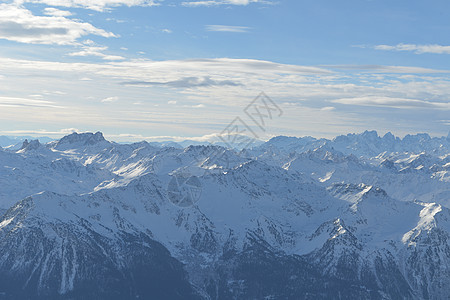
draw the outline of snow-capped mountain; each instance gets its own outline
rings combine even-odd
[[[11,149],[15,149],[19,147],[25,140],[33,140],[33,137],[29,136],[0,136],[0,147]],[[48,137],[39,137],[38,139],[42,142],[47,143],[52,141],[54,140]]]
[[[445,299],[450,293],[450,137],[432,138],[426,134],[410,135],[400,139],[389,133],[380,138],[376,132],[340,136],[332,140],[311,138],[277,137],[252,149],[234,150],[215,145],[193,145],[182,148],[147,143],[121,144],[109,142],[98,132],[71,135],[46,144],[27,140],[19,150],[0,150],[0,247],[0,298],[11,299],[292,299]]]

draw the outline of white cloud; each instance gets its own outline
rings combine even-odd
[[[435,44],[422,45],[412,44],[407,44],[399,43],[401,44],[393,45],[380,45],[374,46],[374,49],[378,50],[397,51],[408,51],[413,52],[417,54],[422,54],[426,53],[435,54],[450,54],[450,46],[447,46]]]
[[[115,61],[126,59],[124,57],[116,55],[108,55],[101,53],[100,52],[98,56],[102,57],[104,60]]]
[[[72,13],[68,11],[65,11],[54,8],[53,8],[48,7],[44,9],[44,14],[49,16],[58,17],[67,17],[72,15]]]
[[[102,103],[108,103],[115,102],[119,100],[119,97],[115,96],[113,97],[108,97],[101,100]]]
[[[224,134],[216,133],[208,134],[200,136],[145,136],[140,134],[126,133],[121,134],[105,135],[105,138],[110,139],[116,141],[126,141],[128,142],[145,140],[149,142],[182,142],[187,140],[191,141],[202,142],[208,142],[212,143],[219,142],[223,141],[218,137],[222,136],[229,137],[229,135],[238,135],[238,133],[228,133]]]
[[[365,97],[343,98],[331,101],[337,103],[350,105],[367,106],[387,107],[398,108],[404,108],[417,109],[430,108],[437,109],[450,110],[450,102],[442,103],[444,102],[433,102],[415,99],[393,97],[379,96],[363,96]]]
[[[52,44],[65,45],[76,44],[76,40],[83,36],[94,35],[105,37],[115,37],[114,34],[95,27],[91,24],[69,19],[63,16],[35,16],[28,10],[20,5],[12,4],[0,4],[0,39],[4,39],[23,43],[38,44]]]
[[[206,30],[208,31],[223,32],[227,32],[244,33],[249,31],[251,29],[248,27],[243,26],[239,26],[219,25],[206,25]]]
[[[9,97],[0,97],[0,107],[35,107],[56,108],[61,108],[63,107],[57,105],[53,102],[44,100],[30,99],[25,98]]]
[[[112,21],[118,23],[118,24],[125,23],[128,21],[114,18],[108,18],[105,20],[110,21]]]
[[[209,6],[228,5],[241,5],[243,6],[248,5],[251,3],[274,4],[272,2],[263,0],[208,0],[204,1],[188,1],[182,2],[182,5],[185,6],[197,7],[198,6]]]
[[[125,58],[121,56],[113,55],[109,55],[102,52],[108,50],[108,47],[104,46],[100,46],[82,45],[82,50],[74,52],[67,54],[70,56],[79,56],[83,57],[90,56],[94,56],[101,57],[102,59],[111,61],[124,60]]]
[[[19,0],[16,2],[27,3],[36,3],[45,4],[51,6],[59,7],[82,8],[98,11],[103,11],[113,7],[124,6],[132,7],[130,6],[153,6],[158,5],[158,1],[152,0]]]
[[[95,46],[96,44],[95,42],[89,39],[88,39],[84,41],[83,40],[83,44],[89,46]]]
[[[185,105],[182,107],[193,108],[203,108],[206,106],[203,104],[199,104],[197,105]]]
[[[322,65],[321,67],[333,69],[362,71],[373,73],[396,73],[417,74],[421,74],[446,73],[450,73],[450,70],[440,70],[428,68],[419,67],[403,66],[395,66],[373,65]]]
[[[187,78],[207,78],[221,82],[224,80],[233,79],[238,82],[246,80],[246,76],[250,76],[258,78],[273,78],[282,74],[301,75],[330,75],[335,73],[323,68],[284,64],[267,61],[250,59],[233,59],[227,58],[154,61],[145,59],[139,59],[117,62],[108,62],[103,64],[87,63],[67,63],[47,61],[37,61],[2,58],[0,56],[0,70],[16,68],[39,71],[44,70],[52,72],[63,72],[84,74],[80,77],[88,77],[92,79],[88,73],[93,74],[117,78],[121,80],[128,81],[134,80],[147,82],[167,82],[181,80]],[[197,81],[192,80],[194,86],[209,86],[207,85],[199,85]]]
[[[172,30],[168,29],[162,29],[162,32],[165,33],[170,33],[168,34],[172,33]]]
[[[404,68],[399,66],[386,67],[386,69],[401,69],[402,73],[384,72],[378,67],[371,73],[369,67],[364,73],[357,68],[331,71],[327,68],[284,64],[260,60],[223,58],[156,61],[141,59],[92,63],[66,63],[47,61],[35,61],[4,58],[0,57],[0,74],[4,75],[0,89],[1,94],[25,98],[32,94],[45,95],[50,104],[63,106],[67,109],[46,109],[51,113],[39,114],[41,108],[29,107],[5,107],[0,110],[0,126],[7,121],[28,124],[52,124],[58,128],[78,127],[113,132],[138,132],[143,134],[176,135],[182,133],[188,135],[201,135],[212,132],[220,132],[255,96],[264,91],[285,110],[285,115],[274,123],[280,131],[269,130],[274,134],[279,133],[297,135],[309,134],[330,135],[346,131],[352,131],[380,126],[398,128],[402,126],[407,131],[417,130],[433,132],[440,132],[445,124],[436,120],[448,120],[450,97],[450,79],[448,73],[424,74],[408,74]],[[106,94],[120,97],[120,101],[110,102],[106,108],[100,101]],[[62,86],[66,95],[46,95],[44,90],[52,90],[56,86]],[[193,114],[191,109],[183,106],[198,106],[199,114]],[[386,108],[381,112],[373,109],[374,106]],[[90,81],[80,81],[79,78],[90,78]],[[293,129],[292,123],[300,124]],[[134,83],[125,87],[123,83]]]
[[[324,111],[332,111],[336,109],[337,108],[330,106],[326,106],[328,107],[323,107],[319,110]]]
[[[22,135],[43,136],[59,136],[57,137],[68,135],[73,133],[75,132],[80,133],[82,132],[78,129],[74,128],[66,128],[68,129],[63,129],[59,130],[51,131],[43,129],[37,130],[20,130],[4,131],[0,131],[1,134],[4,135],[20,136]]]

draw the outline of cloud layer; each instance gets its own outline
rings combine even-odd
[[[178,41],[182,34],[207,48],[208,36],[204,31],[218,32],[224,43],[235,42],[240,38],[252,35],[253,28],[260,30],[261,24],[250,19],[242,21],[249,26],[217,25],[205,25],[222,19],[209,18],[194,27],[200,32],[184,32],[172,24],[163,24],[158,28],[124,18],[128,23],[124,30],[112,9],[121,6],[146,6],[165,5],[168,10],[178,6],[168,1],[144,0],[13,0],[0,4],[0,39],[31,45],[22,45],[1,41],[6,46],[0,53],[0,126],[11,124],[26,124],[35,129],[44,124],[48,132],[59,132],[59,128],[77,127],[81,130],[109,130],[125,136],[131,131],[135,136],[166,135],[180,135],[193,136],[222,131],[262,90],[275,100],[286,113],[268,132],[279,134],[333,136],[340,133],[375,127],[379,130],[397,128],[397,133],[416,131],[441,131],[447,126],[450,97],[450,70],[398,65],[337,65],[310,66],[282,63],[260,59],[235,59],[223,57],[222,52],[189,52],[173,55],[174,48],[167,49],[163,46],[164,55],[156,55],[151,48],[140,49],[143,34],[154,34],[155,40],[146,40],[144,48],[151,44],[154,49],[159,48],[158,39]],[[450,54],[450,46],[438,45],[397,44],[359,47],[388,51],[410,52],[417,54]],[[181,5],[193,7],[215,6],[207,12],[227,10],[234,13],[230,6],[247,6],[253,4],[273,4],[273,2],[257,0],[185,0]],[[231,57],[240,57],[239,53],[251,53],[249,48],[244,52],[229,52]],[[279,55],[278,59],[291,62],[299,60]],[[197,54],[216,58],[181,59],[187,57],[196,57]],[[26,50],[27,54],[14,55],[14,49]],[[260,57],[275,57],[262,49]],[[122,33],[123,39],[107,40],[103,38],[120,38],[115,32]],[[98,17],[98,26],[88,20]],[[376,52],[377,55],[389,56],[393,53]],[[226,33],[247,33],[240,36]],[[160,57],[155,60],[141,57]],[[139,43],[131,37],[140,37]],[[72,10],[79,7],[88,10]],[[193,49],[198,46],[192,41]]]
[[[55,103],[51,101],[41,100],[31,99],[12,97],[0,97],[0,107],[27,107],[54,108],[62,108],[61,106],[55,105]]]
[[[270,1],[258,0],[208,0],[204,1],[188,1],[182,2],[182,5],[185,6],[195,7],[200,6],[209,6],[228,5],[248,5],[252,3],[260,3],[267,4],[271,3]]]
[[[206,25],[206,31],[225,32],[244,33],[249,31],[251,29],[248,27],[242,26],[238,26],[220,25]]]
[[[73,20],[66,17],[62,11],[52,10],[45,10],[49,16],[37,16],[32,14],[32,12],[22,6],[14,4],[0,4],[0,39],[4,39],[17,42],[35,44],[43,44],[74,45],[79,38],[88,35],[95,35],[103,37],[116,37],[113,33],[97,28],[88,23]]]
[[[397,128],[397,135],[405,132],[442,130],[447,124],[439,121],[448,119],[450,96],[450,77],[440,70],[418,69],[396,66],[344,66],[330,68],[281,64],[268,61],[226,58],[154,61],[145,59],[114,61],[99,63],[66,63],[50,61],[36,61],[0,58],[0,73],[5,75],[0,80],[0,93],[9,97],[0,99],[0,104],[5,108],[0,111],[0,119],[31,122],[49,122],[59,127],[76,127],[82,130],[111,128],[115,131],[136,132],[137,128],[148,128],[141,136],[152,135],[147,131],[157,130],[158,135],[179,135],[183,133],[190,136],[219,132],[245,108],[260,91],[264,91],[286,112],[268,132],[278,134],[332,136],[344,132],[375,128],[379,130]],[[28,76],[16,76],[17,72]],[[52,91],[56,85],[60,91]]]
[[[364,96],[366,97],[343,98],[331,101],[334,103],[337,103],[349,105],[368,106],[387,107],[402,109],[408,109],[412,108],[414,109],[433,108],[437,109],[450,110],[450,102],[433,102],[416,99],[402,98],[389,97],[381,96]]]
[[[125,6],[131,7],[132,6],[153,6],[158,5],[158,1],[152,0],[21,0],[16,2],[27,3],[34,3],[45,4],[51,6],[60,7],[79,8],[83,8],[98,11],[103,11],[112,7]]]
[[[374,47],[376,50],[397,51],[406,51],[413,52],[417,54],[422,54],[426,53],[431,54],[450,54],[450,46],[447,46],[435,44],[422,45],[412,44],[404,44],[400,43],[402,44],[392,45],[378,45]]]

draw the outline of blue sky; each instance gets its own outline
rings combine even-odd
[[[389,131],[401,136],[408,133],[427,132],[433,135],[446,135],[450,127],[450,1],[303,1],[217,0],[197,1],[99,0],[23,0],[0,2],[0,135],[45,135],[57,137],[72,131],[103,131],[107,137],[117,141],[148,139],[180,139],[206,136],[220,132],[237,116],[244,116],[243,109],[263,90],[283,111],[283,116],[271,121],[266,130],[259,135],[264,138],[276,135],[330,137],[344,133],[375,129],[381,134]]]

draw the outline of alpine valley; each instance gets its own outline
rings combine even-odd
[[[0,148],[0,299],[450,299],[450,137],[433,138],[426,134],[408,135],[401,139],[389,133],[381,137],[374,130],[362,133],[339,136],[331,140],[280,136],[246,149],[230,149],[216,144],[183,146],[149,143],[119,144],[105,140],[102,133],[75,133],[45,144],[35,140],[23,142],[22,147]]]

